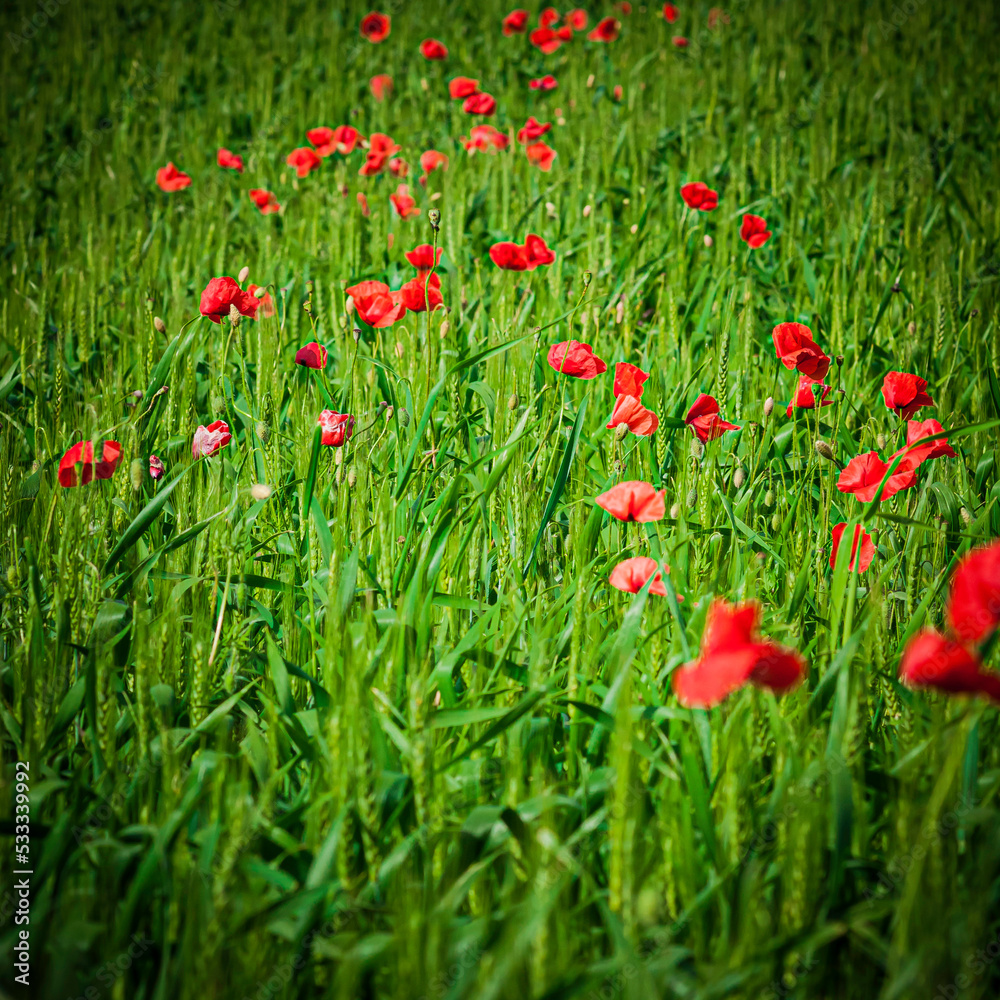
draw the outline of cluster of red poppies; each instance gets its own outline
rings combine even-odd
[[[717,208],[719,201],[718,192],[710,188],[704,182],[689,182],[681,187],[681,196],[687,206],[695,211],[709,212]],[[741,239],[752,249],[757,249],[765,245],[773,234],[767,228],[767,222],[763,217],[751,214],[743,214],[739,234]],[[706,242],[710,245],[710,238],[706,236]]]

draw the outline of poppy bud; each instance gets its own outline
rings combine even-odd
[[[690,452],[691,456],[695,459],[700,459],[704,453],[704,447],[701,441],[696,438],[691,439]]]
[[[517,408],[519,404],[519,398],[516,389],[509,397],[507,405],[509,411],[514,412]]]
[[[686,504],[689,509],[693,509],[697,504],[698,498],[698,494],[696,486],[692,486],[687,495]]]
[[[705,234],[703,238],[704,246],[709,249],[713,244],[713,239],[709,234]]]
[[[230,304],[229,317],[231,325],[235,327],[239,325],[241,317],[239,310],[235,304]]]
[[[142,488],[144,477],[144,473],[143,462],[137,458],[132,460],[130,465],[129,476],[132,487],[135,492],[139,492]]]
[[[675,519],[680,515],[680,504],[674,503],[670,509],[670,518]]]
[[[776,511],[772,517],[771,524],[772,530],[777,531],[779,530],[781,524],[781,520],[779,515]]]
[[[357,481],[357,475],[355,469],[352,467],[349,471],[347,477],[347,482],[348,488],[353,490],[355,488]]]
[[[553,219],[557,219],[557,213],[555,204],[551,202],[547,202],[545,208],[546,206],[546,211],[549,218]]]
[[[769,417],[773,411],[775,403],[773,397],[769,397],[764,401],[763,411],[765,419]]]
[[[629,431],[628,425],[625,423],[621,423],[616,426],[614,436],[615,441],[618,442],[622,441],[627,435]]]
[[[594,74],[590,74],[587,79],[586,86],[588,89],[593,87],[595,82],[595,78]]]
[[[344,450],[341,448],[336,448],[334,457],[336,466],[339,467],[342,465],[344,457]]]
[[[242,284],[247,278],[249,274],[250,270],[248,266],[244,266],[240,271],[238,275],[238,281]]]
[[[966,507],[962,506],[959,512],[963,522],[967,527],[971,526],[973,519],[972,515]]]
[[[153,318],[154,329],[155,327],[156,331],[162,334],[166,334],[167,328],[165,322],[158,316]]]
[[[267,293],[266,286],[259,286],[254,290],[253,295],[258,299],[262,299]]]
[[[620,325],[624,317],[624,302],[620,299],[616,308],[615,319],[616,325]]]
[[[385,418],[387,422],[391,420],[394,414],[394,407],[388,406],[385,412]]]
[[[257,501],[265,500],[269,498],[273,491],[271,486],[266,484],[256,483],[251,486],[249,491],[252,498]]]
[[[835,461],[833,449],[830,444],[822,440],[816,440],[814,445],[816,453],[821,457],[829,461]]]
[[[356,344],[360,341],[361,331],[359,327],[355,326],[353,329],[353,337]]]
[[[410,421],[410,417],[408,412],[404,407],[399,412],[399,421],[401,425],[405,428],[407,427]]]
[[[425,92],[429,90],[429,81],[425,78],[421,78],[420,83],[421,87]]]
[[[439,335],[442,340],[446,339],[450,331],[450,324],[448,320],[444,320],[441,324],[439,330]]]
[[[769,489],[766,493],[764,497],[764,506],[769,508],[773,506],[775,498],[773,491]]]
[[[388,402],[382,399],[377,406],[377,414],[380,414],[388,408],[389,406]]]
[[[741,468],[737,468],[733,476],[733,485],[736,490],[741,488],[745,480],[745,471]]]
[[[270,429],[267,423],[262,421],[258,421],[255,426],[255,431],[257,436],[261,443],[265,445],[268,443],[270,436]]]
[[[915,323],[911,321],[907,326],[908,333],[912,335],[916,333],[916,327]]]
[[[884,433],[878,433],[876,440],[878,448],[881,450],[885,448],[886,441]]]
[[[430,209],[428,212],[428,221],[434,231],[438,231],[439,227],[441,215],[439,210],[435,209]]]
[[[588,218],[591,213],[591,205],[585,205],[582,213],[584,218]]]

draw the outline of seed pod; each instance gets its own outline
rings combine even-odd
[[[160,317],[156,316],[153,320],[154,328],[161,334],[165,334],[167,330],[166,324]]]
[[[250,272],[249,266],[244,266],[240,271],[238,277],[238,281],[242,284],[247,278]]]
[[[818,438],[814,444],[815,450],[819,456],[829,461],[834,461],[835,459],[834,452],[830,444]]]
[[[736,490],[741,488],[745,480],[745,473],[742,467],[738,467],[733,476],[733,485]]]
[[[773,411],[775,403],[773,397],[769,397],[764,401],[763,411],[765,419],[769,417]]]

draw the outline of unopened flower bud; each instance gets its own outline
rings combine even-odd
[[[773,397],[768,396],[764,403],[763,410],[765,419],[769,417],[773,411],[775,403]]]
[[[671,507],[669,512],[672,519],[676,519],[680,513],[680,506],[678,503],[674,503]]]
[[[398,418],[400,423],[404,428],[408,427],[410,420],[410,416],[408,412],[405,408],[401,408],[399,412]]]
[[[549,218],[553,219],[557,219],[557,212],[555,204],[551,202],[547,202],[545,208],[546,206],[546,211]]]
[[[962,506],[959,511],[962,520],[966,527],[972,526],[973,521],[972,515],[966,507]]]
[[[344,458],[344,448],[337,448],[334,455],[335,465],[339,467],[342,465]]]
[[[251,486],[249,491],[252,498],[257,501],[262,501],[267,499],[271,496],[273,491],[271,486],[267,484],[256,483]]]
[[[740,467],[734,472],[733,479],[733,485],[736,490],[741,488],[745,480],[745,471]]]
[[[518,408],[519,402],[519,396],[515,389],[510,396],[507,403],[508,409],[509,411],[514,412]]]
[[[615,319],[616,325],[620,325],[624,317],[624,302],[620,299],[616,306]]]
[[[238,280],[241,285],[247,278],[250,272],[249,266],[244,266],[240,271],[238,276]]]
[[[593,87],[595,82],[595,78],[594,74],[590,74],[587,79],[586,86],[588,89]]]
[[[703,238],[704,246],[709,249],[713,244],[712,236],[706,233]]]
[[[627,435],[629,431],[628,425],[624,423],[616,425],[614,436],[614,440],[617,442],[621,442]]]
[[[439,229],[441,214],[439,210],[435,209],[430,209],[428,212],[428,221],[432,229],[436,231]]]
[[[583,217],[586,218],[591,214],[592,209],[592,205],[586,204],[583,209]]]
[[[764,500],[764,506],[768,508],[772,507],[774,504],[775,498],[773,490],[769,490],[765,493]]]
[[[163,461],[155,455],[150,455],[149,460],[149,475],[155,482],[162,478],[165,472],[165,467]]]
[[[347,482],[348,488],[353,490],[357,483],[357,474],[353,466],[348,472],[347,478]]]
[[[775,512],[771,520],[771,524],[772,530],[777,531],[779,530],[781,523],[781,519],[778,513]]]
[[[830,444],[820,439],[821,440],[816,440],[814,445],[816,453],[821,457],[829,461],[834,461],[834,453]]]
[[[390,405],[387,408],[385,412],[385,418],[387,422],[391,420],[394,414],[394,407]]]
[[[696,438],[692,438],[690,446],[690,453],[693,459],[700,459],[704,453],[704,446],[701,441]]]
[[[235,304],[230,304],[229,315],[230,323],[234,326],[238,326],[241,319],[241,315],[239,310]]]
[[[153,320],[154,327],[158,333],[165,334],[167,330],[166,324],[160,317],[156,316]]]
[[[256,435],[262,444],[266,445],[270,438],[270,427],[265,421],[258,421],[255,426]]]
[[[907,324],[907,329],[909,334],[913,336],[916,332],[916,324],[912,321]]]
[[[876,438],[877,445],[880,450],[885,448],[886,443],[886,439],[884,433],[879,433]]]
[[[698,492],[696,486],[692,486],[687,495],[686,500],[686,504],[689,509],[693,509],[697,505],[698,499]]]
[[[258,286],[254,291],[254,296],[259,300],[263,299],[267,293],[266,286]]]
[[[141,491],[144,480],[144,473],[143,462],[138,457],[130,462],[129,476],[132,487],[135,492]]]
[[[448,320],[444,320],[440,325],[439,331],[439,335],[442,340],[446,339],[450,331],[450,324]]]
[[[356,344],[359,342],[361,335],[361,329],[356,326],[353,329],[353,338]]]

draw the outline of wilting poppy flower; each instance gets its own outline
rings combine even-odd
[[[231,152],[227,149],[223,148],[219,148],[217,155],[217,163],[221,168],[232,169],[238,172],[242,172],[244,168],[242,157]]]
[[[915,468],[925,461],[940,457],[957,457],[956,453],[948,443],[947,438],[940,438],[914,448],[908,447],[923,438],[943,431],[943,427],[937,420],[930,419],[923,421],[908,421],[907,430],[907,446],[890,455],[890,461],[903,452],[905,456],[901,467],[905,464],[910,468]]]
[[[321,370],[326,368],[328,355],[327,348],[315,341],[307,344],[298,350],[295,356],[295,364],[315,370]]]
[[[309,174],[309,172],[321,164],[321,159],[314,149],[307,147],[299,147],[291,152],[286,159],[287,165],[294,167],[299,178],[303,178]]]
[[[798,408],[807,409],[812,409],[816,407],[815,387],[822,388],[820,403],[821,407],[832,405],[834,401],[827,399],[833,388],[801,374],[796,393],[787,406],[786,411],[787,416],[791,417],[794,409]]]
[[[418,275],[429,273],[431,269],[439,264],[444,249],[440,247],[435,248],[429,244],[421,244],[404,254],[405,258],[413,267],[417,269]]]
[[[705,212],[715,209],[718,204],[718,193],[702,182],[692,182],[682,186],[680,190],[682,198],[688,207]]]
[[[446,59],[448,55],[448,51],[445,45],[436,39],[425,39],[420,46],[420,53],[426,59],[432,61],[438,61]]]
[[[562,45],[564,40],[558,32],[547,26],[543,26],[535,29],[529,34],[529,41],[544,54],[550,54],[554,52]]]
[[[377,74],[370,79],[369,83],[371,91],[376,101],[381,102],[392,93],[393,87],[393,80],[391,75],[387,74]]]
[[[464,99],[478,92],[479,86],[479,81],[468,77],[459,76],[450,80],[448,86],[451,99]]]
[[[908,686],[915,688],[933,688],[950,693],[981,694],[1000,702],[1000,675],[985,671],[978,655],[965,646],[932,630],[922,630],[908,642],[899,666],[899,678]]]
[[[716,439],[728,431],[741,429],[740,426],[727,422],[719,417],[719,404],[712,396],[701,393],[692,405],[685,418],[685,423],[692,427],[699,440],[703,442]]]
[[[277,200],[276,195],[264,189],[250,189],[249,196],[261,213],[264,215],[276,213],[280,210],[280,205]]]
[[[887,408],[895,411],[901,418],[909,420],[920,407],[936,405],[925,391],[928,385],[927,381],[913,374],[892,371],[885,376],[882,388],[883,397]]]
[[[416,207],[416,202],[409,194],[409,186],[401,183],[397,188],[396,192],[390,195],[390,200],[400,218],[405,220],[411,216],[420,214],[421,210]]]
[[[776,355],[788,370],[798,370],[801,374],[821,382],[829,371],[830,359],[813,341],[810,329],[805,325],[794,322],[787,322],[776,325],[772,332]]]
[[[557,372],[583,379],[592,379],[608,370],[605,362],[593,354],[591,346],[574,340],[558,342],[550,347],[547,357],[548,364]]]
[[[362,320],[374,328],[382,328],[390,326],[398,320],[406,311],[405,304],[393,300],[389,287],[383,283],[375,281],[364,281],[346,289],[346,293],[353,299],[355,309]]]
[[[527,254],[524,247],[511,241],[501,241],[490,247],[489,254],[491,259],[497,267],[505,270],[518,271],[528,270]]]
[[[633,557],[623,561],[616,566],[609,577],[609,583],[618,590],[628,593],[638,593],[652,576],[654,582],[650,585],[649,593],[665,597],[667,592],[663,581],[663,575],[656,560],[648,557]]]
[[[363,17],[360,24],[360,34],[373,43],[380,43],[390,34],[391,28],[390,18],[382,13],[372,12]]]
[[[268,318],[275,315],[275,309],[274,302],[270,294],[265,292],[262,298],[258,299],[259,304],[259,315],[253,317],[256,319],[261,317]],[[255,284],[250,284],[247,289],[247,293],[257,299],[255,294],[259,287]]]
[[[155,481],[160,480],[165,473],[165,467],[163,461],[155,455],[150,455],[148,467],[150,477]]]
[[[366,195],[362,192],[357,192],[357,201],[362,213],[365,218],[369,218],[371,214]]]
[[[655,432],[659,424],[659,419],[653,412],[645,407],[638,398],[630,395],[618,395],[616,399],[611,418],[606,427],[610,429],[624,424],[632,433],[642,436],[647,436]]]
[[[617,362],[615,370],[615,375],[612,394],[616,397],[624,395],[632,396],[638,399],[642,396],[644,384],[650,376],[637,366],[624,362]]]
[[[528,16],[528,11],[521,9],[515,9],[505,16],[502,22],[502,33],[506,36],[525,32],[527,26]]]
[[[471,153],[478,150],[493,153],[506,149],[509,143],[509,138],[491,125],[487,124],[473,126],[470,130],[470,135],[468,139],[464,135],[461,139],[467,151]]]
[[[440,289],[440,279],[437,274],[421,275],[407,282],[396,292],[391,293],[393,300],[403,304],[407,310],[416,313],[435,310],[443,306],[443,299]]]
[[[557,10],[551,6],[542,10],[539,16],[539,25],[542,27],[551,27],[559,21],[560,16]]]
[[[200,304],[200,313],[215,323],[220,323],[223,318],[228,318],[230,314],[230,307],[235,305],[242,316],[254,317],[259,306],[259,301],[252,294],[241,289],[237,281],[230,276],[212,278],[201,295]]]
[[[619,520],[629,522],[653,522],[662,519],[665,513],[665,490],[656,491],[652,485],[643,481],[627,481],[619,484],[596,498],[596,503]]]
[[[681,36],[673,36],[671,40],[673,45],[677,48],[682,49],[687,48],[689,44],[688,38]]]
[[[426,176],[436,170],[447,170],[449,162],[448,156],[432,149],[428,150],[421,154],[419,162],[424,175],[421,179],[421,183],[426,183]]]
[[[393,157],[388,162],[388,167],[390,172],[393,176],[398,178],[407,176],[409,172],[409,165],[407,161],[400,157]]]
[[[319,414],[318,423],[322,429],[321,444],[325,446],[339,447],[352,437],[355,420],[353,416],[346,414],[341,414],[325,409]]]
[[[874,450],[852,459],[840,474],[837,485],[839,491],[854,494],[859,501],[866,502],[873,500],[878,490],[879,485],[890,466],[883,462]],[[916,478],[912,471],[898,471],[888,479],[880,500],[885,501],[897,493],[914,485]]]
[[[122,447],[119,442],[108,440],[103,442],[100,459],[95,462],[94,447],[92,441],[82,441],[75,444],[66,451],[60,460],[58,471],[58,480],[61,486],[68,488],[81,484],[87,484],[94,479],[110,479],[122,458]],[[82,466],[78,477],[77,465]]]
[[[588,14],[585,10],[577,8],[567,13],[564,20],[566,25],[575,31],[581,31],[585,30],[588,24]]]
[[[526,146],[525,151],[529,163],[536,166],[543,172],[549,172],[553,162],[557,155],[555,150],[543,142],[538,142],[530,145]]]
[[[471,95],[466,98],[463,103],[463,111],[469,114],[474,114],[488,116],[494,113],[496,109],[496,100],[490,95],[484,92],[480,92]]]
[[[967,642],[979,642],[987,638],[1000,624],[1000,541],[990,545],[972,550],[960,562],[952,578],[950,595],[946,607],[947,619],[956,635]]]
[[[165,192],[174,192],[188,187],[191,183],[190,176],[178,170],[171,161],[166,166],[158,169],[156,173],[156,184]]]
[[[207,426],[199,425],[193,437],[192,452],[193,458],[208,457],[216,453],[230,442],[232,437],[228,424],[221,420],[216,420]]]
[[[549,74],[539,78],[533,79],[529,81],[529,88],[535,90],[550,91],[556,88],[558,84],[556,79],[553,75]]]
[[[668,23],[675,23],[679,17],[679,9],[671,3],[665,3],[663,7],[663,16]]]
[[[550,131],[552,127],[552,123],[541,123],[536,120],[534,116],[530,116],[523,127],[517,133],[517,142],[523,145],[527,145]]]
[[[618,37],[621,25],[614,17],[604,17],[596,26],[592,31],[588,33],[587,38],[592,41],[607,43],[615,41]]]
[[[533,270],[537,267],[551,264],[555,259],[555,252],[549,248],[543,238],[530,232],[526,238],[524,248],[528,270]]]
[[[772,234],[767,229],[767,223],[762,217],[750,214],[743,215],[740,231],[740,237],[751,248],[758,248],[764,245],[770,238]]]
[[[853,571],[857,559],[859,572],[865,572],[870,566],[876,554],[876,549],[871,537],[860,525],[856,525],[854,533],[849,565],[849,569]],[[846,522],[840,522],[832,528],[832,549],[829,562],[831,570],[835,568],[836,560],[843,534],[846,528]],[[859,539],[860,537],[860,555],[858,557]]]
[[[689,707],[712,707],[749,682],[779,692],[789,689],[799,681],[805,672],[805,662],[797,652],[760,638],[758,634],[759,606],[755,603],[733,606],[716,599],[709,608],[699,658],[675,671],[671,679],[681,703]]]

